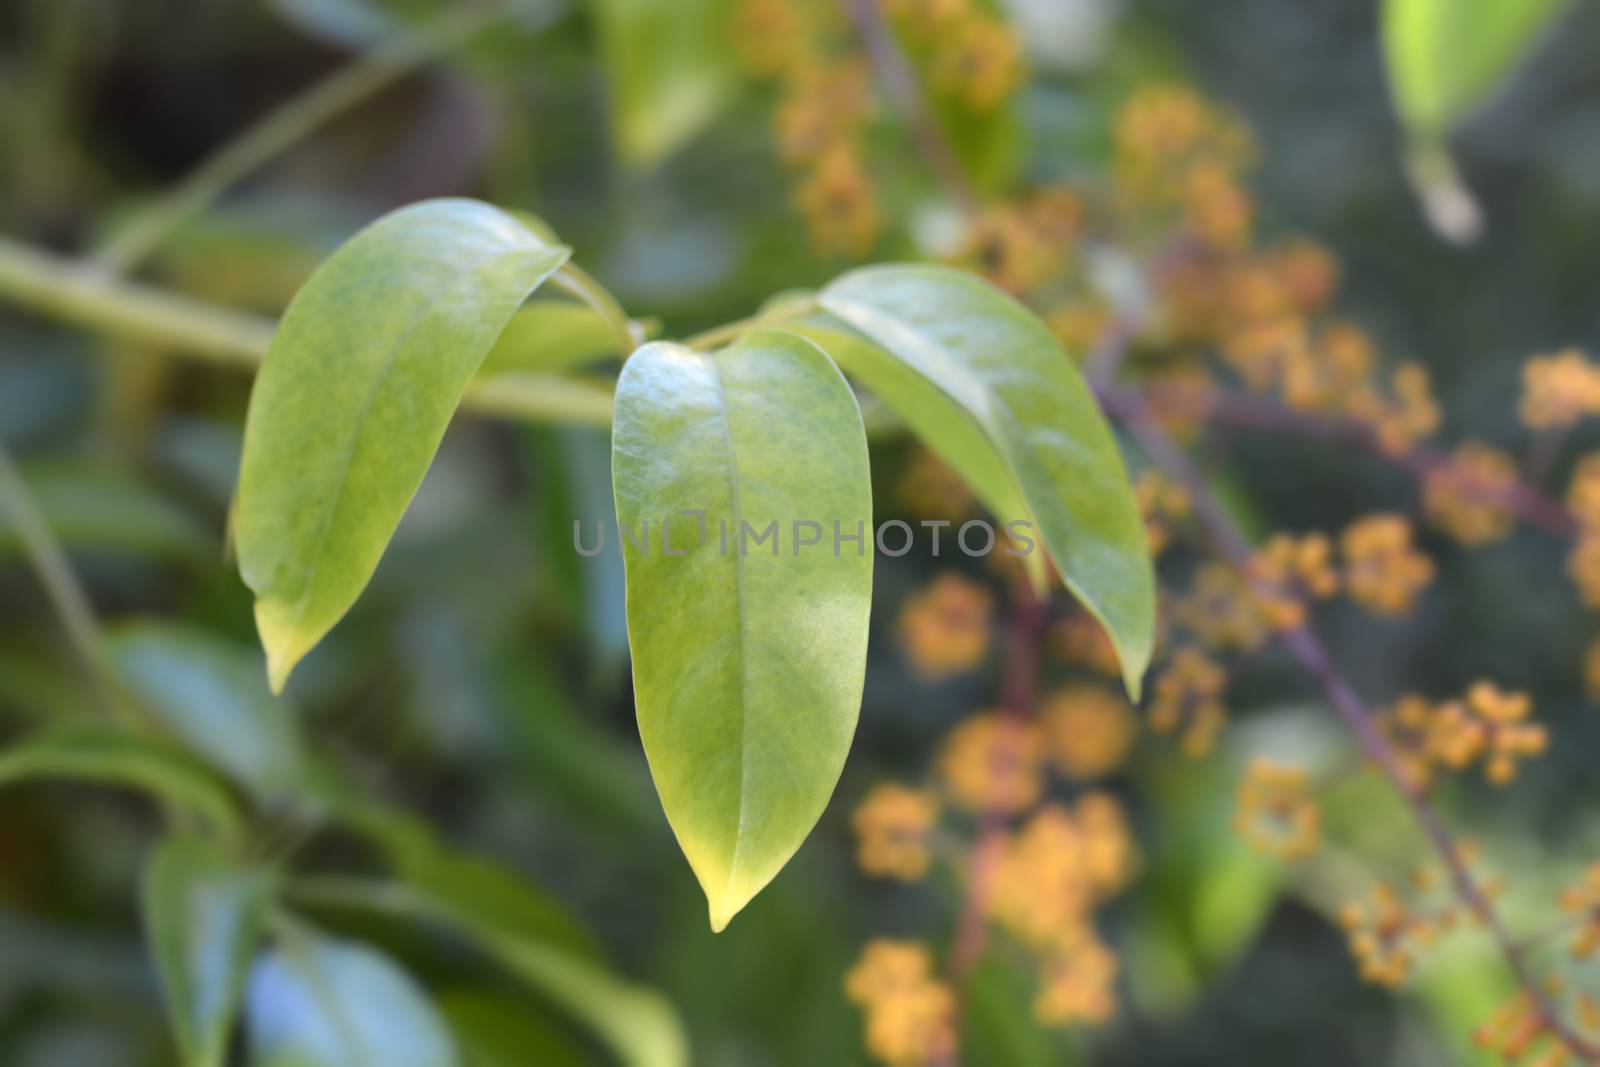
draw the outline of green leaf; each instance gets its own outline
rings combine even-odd
[[[1117,650],[1129,692],[1136,700],[1154,641],[1154,581],[1142,523],[1116,443],[1074,363],[1040,321],[1012,298],[969,274],[942,267],[891,265],[851,270],[820,291],[819,304],[882,347],[968,415],[1004,463],[1011,486],[973,483],[981,498],[1000,514],[1014,507],[1018,494],[1036,521],[1041,540],[1068,587],[1106,629]],[[976,454],[961,430],[954,430],[959,444],[942,444],[936,409],[927,407],[926,393],[899,395],[892,385],[879,395],[925,435],[925,440],[971,478]],[[989,461],[975,473],[993,481],[995,466]]]
[[[248,997],[251,1062],[266,1067],[454,1067],[459,1061],[451,1033],[422,989],[387,956],[363,944],[329,938],[296,927],[281,939],[280,947],[261,958],[251,976]]]
[[[65,549],[122,552],[159,558],[178,558],[209,555],[216,549],[197,522],[170,500],[127,473],[116,469],[75,464],[29,467],[24,477],[47,526]],[[15,556],[21,545],[11,517],[0,511],[0,558]]]
[[[295,795],[305,785],[306,769],[298,712],[287,700],[272,696],[263,680],[259,653],[180,624],[150,620],[121,625],[108,635],[107,650],[120,676],[148,711],[190,747],[261,798],[280,799]]]
[[[255,383],[245,431],[236,512],[239,571],[256,596],[256,615],[273,691],[280,691],[291,669],[347,611],[363,589],[420,481],[467,386],[493,344],[524,299],[567,260],[568,249],[546,245],[516,219],[494,207],[467,200],[436,200],[405,207],[380,219],[346,243],[311,276],[283,317]]]
[[[1391,85],[1399,110],[1413,134],[1424,140],[1438,140],[1501,85],[1565,6],[1568,0],[1385,0],[1382,29]]]
[[[791,334],[759,329],[714,355],[660,342],[642,348],[627,362],[619,382],[613,438],[613,479],[618,522],[636,533],[648,522],[646,551],[622,538],[637,715],[644,747],[667,817],[708,898],[712,928],[719,931],[787,862],[818,819],[837,781],[855,730],[863,681],[872,573],[871,498],[865,439],[857,403],[839,371],[814,344]],[[815,523],[822,542],[802,548],[799,525],[797,519]],[[834,533],[853,536],[860,527],[862,545],[835,543]],[[663,554],[664,521],[670,522],[672,555]],[[681,511],[704,509],[705,527]]]
[[[697,133],[727,101],[735,85],[735,69],[727,38],[732,5],[726,0],[595,0],[592,7],[598,26],[609,91],[614,136],[623,161],[635,166],[649,166],[659,161]]]
[[[422,884],[379,883],[345,879],[313,883],[318,901],[431,921],[454,930],[587,1027],[612,1050],[624,1067],[687,1067],[689,1060],[687,1039],[675,1012],[659,993],[615,977],[593,958],[531,932],[524,923],[504,924],[505,912],[500,908],[483,909],[479,895],[463,893],[460,879],[435,877]]]
[[[237,827],[239,820],[236,805],[225,784],[203,766],[178,749],[126,730],[98,725],[76,724],[46,729],[0,754],[0,787],[40,779],[60,779],[134,788],[150,792],[229,831]]]
[[[146,926],[184,1063],[189,1067],[222,1067],[241,1000],[249,966],[262,930],[273,882],[264,872],[245,870],[227,861],[209,844],[197,838],[178,837],[167,840],[152,855],[144,872],[143,907]]]
[[[465,1067],[527,1067],[530,1063],[542,1067],[589,1067],[593,1060],[562,1020],[522,997],[486,990],[459,990],[438,997],[438,1004],[450,1024],[462,1051]]]
[[[958,473],[1004,529],[1015,521],[1037,525],[999,450],[975,419],[934,383],[911,366],[825,314],[783,327],[815,342],[854,380],[867,388],[906,423],[914,434]],[[1041,595],[1048,590],[1048,564],[1045,552],[1034,550],[1021,557],[1032,584]]]
[[[479,371],[480,381],[508,371],[529,371],[555,373],[571,370],[604,358],[617,356],[617,340],[605,320],[588,306],[566,301],[542,300],[526,305],[512,317],[486,357]]]

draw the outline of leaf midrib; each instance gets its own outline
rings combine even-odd
[[[748,628],[744,602],[744,561],[739,540],[734,549],[735,599],[739,623],[738,655],[740,688],[738,706],[740,724],[738,749],[739,771],[739,788],[735,838],[724,891],[723,907],[732,889],[744,838],[744,818],[748,781],[748,761],[746,757],[748,715],[747,702],[749,685],[748,672]],[[743,523],[738,474],[735,461],[735,448],[726,391],[717,362],[710,353],[701,353],[717,391],[717,403],[724,438],[732,517],[736,538],[742,538]]]

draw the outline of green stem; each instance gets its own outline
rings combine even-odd
[[[385,44],[295,96],[214,153],[176,185],[140,211],[91,257],[96,269],[112,275],[129,272],[183,224],[215,203],[230,187],[319,128],[433,58],[493,24],[512,7],[508,3],[459,8],[420,31]]]
[[[267,318],[217,307],[145,285],[122,281],[87,271],[75,262],[0,237],[0,298],[53,318],[213,364],[254,371],[264,356],[274,328]],[[528,374],[504,374],[474,384],[463,399],[463,409],[483,414],[551,422],[610,426],[611,394],[606,385],[582,379]]]
[[[553,284],[584,302],[605,322],[617,343],[619,353],[625,360],[638,345],[644,341],[644,331],[635,326],[618,300],[602,285],[587,272],[573,263],[567,262],[552,279]]]
[[[88,598],[29,489],[6,449],[0,446],[0,515],[9,516],[23,553],[39,579],[73,649],[84,664],[107,707],[134,726],[146,727],[151,725],[124,686],[106,653],[103,635]]]
[[[777,325],[789,320],[799,318],[816,310],[816,303],[809,299],[798,299],[775,308],[721,325],[692,336],[683,342],[685,346],[696,349],[706,349],[721,346],[754,329]]]

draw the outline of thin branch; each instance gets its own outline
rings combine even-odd
[[[138,706],[130,697],[108,658],[102,632],[87,595],[26,484],[4,447],[0,447],[0,516],[9,517],[23,553],[40,581],[69,641],[108,709],[135,725],[148,725]]]
[[[487,28],[514,9],[510,3],[458,7],[429,26],[385,44],[291,98],[215,152],[186,177],[140,211],[90,258],[94,269],[112,275],[129,272],[182,225],[214,204],[229,188],[324,125],[437,56]]]
[[[22,307],[56,319],[216,365],[253,371],[263,359],[274,329],[271,320],[252,314],[224,309],[143,284],[117,280],[87,271],[75,262],[0,237],[0,296]],[[585,379],[508,373],[477,381],[463,398],[463,409],[481,414],[552,422],[610,426],[610,389]]]
[[[973,214],[978,206],[978,198],[960,163],[922,93],[916,75],[883,18],[877,0],[844,0],[848,15],[855,26],[870,63],[910,132],[916,151],[947,196],[966,214]]]
[[[1458,895],[1489,932],[1512,974],[1539,1012],[1552,1034],[1588,1063],[1600,1062],[1600,1048],[1568,1027],[1469,867],[1436,811],[1407,774],[1350,682],[1339,672],[1320,639],[1307,624],[1281,631],[1277,636],[1301,668],[1322,691],[1372,763],[1389,779],[1445,866]],[[1237,570],[1249,577],[1252,549],[1181,447],[1159,426],[1147,401],[1137,392],[1125,391],[1115,413],[1154,464],[1189,493],[1194,515],[1216,548]]]
[[[947,967],[950,984],[958,990],[965,985],[987,948],[990,904],[995,873],[1003,854],[1008,819],[1005,812],[992,806],[983,815],[981,828],[968,856],[963,897]],[[1028,578],[1020,575],[1014,585],[1010,631],[1004,668],[1001,721],[1007,730],[1018,732],[1025,730],[1036,713],[1043,641],[1049,618],[1048,605],[1036,595]]]

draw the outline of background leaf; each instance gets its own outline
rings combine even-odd
[[[451,1033],[426,995],[407,974],[384,954],[358,943],[328,938],[297,927],[284,934],[279,947],[259,960],[250,978],[248,1004],[252,1061],[262,1067],[452,1067],[459,1063]]]
[[[726,38],[732,6],[727,0],[593,0],[591,8],[597,21],[608,87],[614,138],[625,163],[645,167],[661,160],[699,131],[725,103],[736,83],[733,61]]]
[[[0,754],[0,787],[41,778],[60,779],[134,788],[150,792],[200,816],[222,829],[237,826],[239,812],[225,785],[205,767],[176,748],[120,728],[88,724],[73,724],[47,728]]]
[[[246,427],[237,504],[237,546],[241,575],[256,595],[256,615],[274,691],[281,688],[294,664],[341,618],[363,589],[425,472],[461,396],[491,346],[523,300],[567,259],[568,249],[546,245],[511,215],[483,203],[454,199],[422,202],[390,213],[350,240],[312,275],[284,315],[254,386]]]
[[[107,648],[120,676],[149,711],[186,744],[262,798],[286,799],[305,787],[307,770],[297,709],[288,701],[271,695],[264,680],[259,653],[218,638],[202,630],[168,622],[145,621],[120,625],[108,635]]]
[[[840,373],[814,344],[790,334],[755,330],[732,347],[708,356],[670,343],[645,346],[626,363],[619,383],[613,445],[613,476],[618,522],[636,531],[647,522],[655,547],[623,545],[636,706],[644,746],[668,819],[707,896],[713,929],[720,930],[785,864],[818,819],[838,779],[855,728],[863,680],[872,568],[870,476],[859,409]],[[824,543],[803,550],[793,542],[795,520],[820,522]],[[833,552],[834,523],[846,534],[863,527],[862,551]],[[771,550],[743,542],[744,524],[757,533],[775,521],[779,528]],[[664,520],[672,521],[671,546],[684,556],[663,556]],[[683,509],[705,509],[706,528],[679,514]]]
[[[219,1067],[223,1064],[254,950],[262,929],[272,881],[261,872],[242,869],[224,859],[210,844],[198,838],[176,837],[164,842],[152,855],[145,870],[143,902],[146,929],[155,958],[184,1062],[191,1067]]]
[[[930,266],[884,266],[857,269],[834,280],[818,294],[823,307],[886,349],[969,414],[1004,459],[1015,486],[1038,522],[1038,533],[1067,586],[1104,625],[1117,649],[1127,687],[1136,700],[1154,642],[1154,581],[1142,524],[1118,449],[1093,398],[1070,359],[1037,317],[1000,291],[963,272]],[[1007,489],[983,490],[984,499],[1006,499]]]

